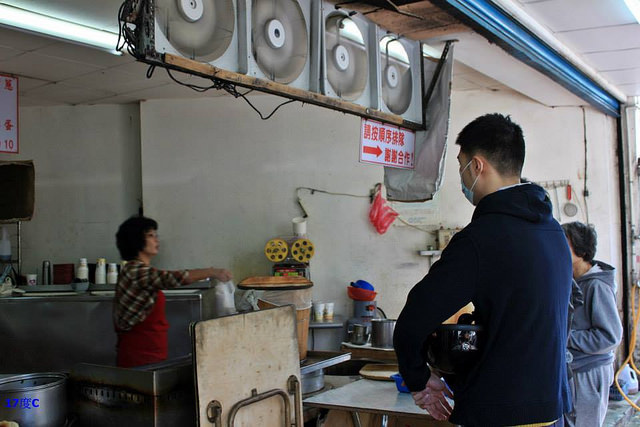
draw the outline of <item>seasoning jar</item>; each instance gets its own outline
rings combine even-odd
[[[76,271],[76,277],[79,281],[84,282],[88,282],[88,274],[89,276],[87,260],[86,258],[80,258],[79,261],[79,265]]]
[[[107,284],[113,285],[117,284],[118,279],[117,264],[115,263],[110,263],[108,264],[107,275]]]
[[[96,265],[95,276],[95,284],[106,284],[106,259],[104,258],[98,258]]]

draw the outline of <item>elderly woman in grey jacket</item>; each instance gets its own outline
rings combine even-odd
[[[578,286],[572,296],[574,309],[568,340],[568,348],[573,358],[570,367],[573,373],[574,389],[573,403],[574,411],[564,417],[569,426],[587,427],[592,426],[601,426],[605,418],[608,402],[609,388],[613,380],[613,372],[614,352],[622,338],[622,327],[617,308],[616,295],[615,268],[594,258],[597,244],[597,236],[594,227],[578,222],[562,224],[572,255],[573,277]]]

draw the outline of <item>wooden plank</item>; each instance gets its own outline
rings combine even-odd
[[[341,345],[341,351],[347,351],[352,353],[352,359],[367,359],[385,361],[392,361],[397,363],[397,358],[394,350],[379,350],[372,348],[358,348]]]
[[[284,97],[302,102],[325,107],[346,113],[381,121],[405,128],[415,130],[425,129],[423,125],[409,121],[398,115],[386,113],[385,112],[327,96],[262,79],[221,69],[208,64],[166,53],[162,55],[163,59],[162,66],[167,65],[174,69],[207,78],[214,78],[241,86]],[[147,58],[147,61],[158,65],[154,58]]]
[[[195,323],[192,327],[192,334],[199,420],[199,426],[214,426],[208,420],[206,411],[210,402],[217,401],[222,405],[222,425],[227,425],[231,409],[237,402],[251,397],[254,389],[258,395],[274,389],[283,390],[291,398],[291,418],[293,422],[296,405],[293,396],[288,394],[287,379],[294,374],[300,380],[300,372],[295,323],[296,319],[294,307],[289,306],[277,308],[224,317]],[[282,427],[284,419],[284,403],[280,397],[271,397],[238,410],[234,426],[249,426]],[[299,404],[298,409],[301,413],[302,409]]]
[[[305,277],[295,276],[252,276],[244,279],[238,284],[238,288],[245,289],[255,289],[259,288],[262,289],[273,290],[286,286],[287,288],[294,289],[298,288],[302,289],[310,287],[314,284]]]

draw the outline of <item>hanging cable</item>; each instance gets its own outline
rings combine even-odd
[[[587,146],[588,148],[587,139],[586,112],[584,107],[581,107],[583,115],[583,130],[584,152],[584,177],[583,196],[585,208],[585,213],[587,225],[589,222],[589,217],[587,197],[589,196],[589,191],[587,186],[588,170],[588,156]]]
[[[348,193],[334,192],[307,187],[297,187],[296,192],[297,202],[301,208],[303,213],[303,217],[308,217],[308,214],[302,202],[302,199],[300,195],[300,190],[305,190],[309,191],[312,196],[315,192],[337,196],[344,196],[358,198],[369,198],[371,203],[373,196],[381,184],[377,183],[368,195],[361,195]],[[400,216],[397,216],[396,219],[408,226],[423,232],[433,234],[437,234],[437,229],[433,230],[424,229],[410,223],[404,219]]]
[[[636,310],[636,305],[635,301],[636,295],[636,288],[637,284],[633,283],[632,287],[631,304],[633,324],[632,333],[629,342],[629,348],[627,357],[615,374],[614,378],[614,382],[621,395],[632,407],[638,411],[640,411],[640,407],[633,402],[624,392],[619,383],[618,378],[624,367],[628,362],[637,374],[640,374],[640,372],[636,366],[632,355],[636,345],[636,338],[638,323],[640,316],[640,310]]]

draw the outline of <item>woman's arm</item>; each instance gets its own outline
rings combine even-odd
[[[209,278],[213,278],[218,280],[222,282],[226,282],[232,278],[232,274],[229,270],[218,268],[211,267],[207,268],[195,269],[188,270],[189,273],[186,279],[187,284],[202,280]]]

